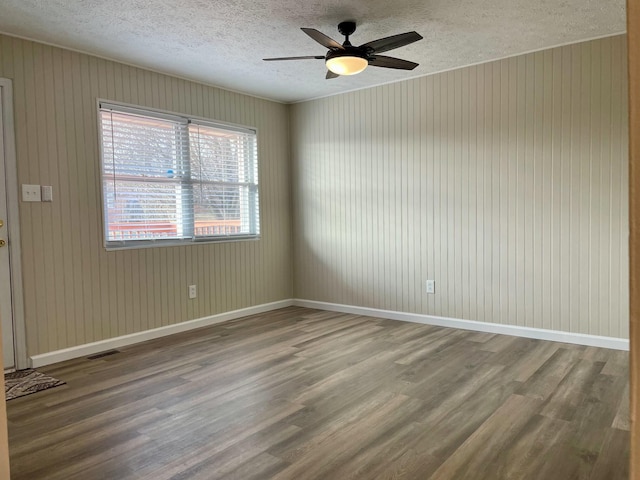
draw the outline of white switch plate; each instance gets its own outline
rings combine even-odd
[[[426,283],[426,293],[429,294],[435,294],[435,280],[427,280]]]
[[[34,185],[22,184],[22,200],[25,202],[41,202],[41,192],[40,185]]]
[[[190,300],[191,299],[193,299],[197,297],[197,289],[196,285],[190,285],[188,291]]]
[[[41,186],[41,197],[43,202],[52,202],[52,186]]]

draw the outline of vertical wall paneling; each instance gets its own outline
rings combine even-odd
[[[342,95],[295,104],[292,108],[292,150],[294,199],[295,293],[296,298],[531,327],[624,338],[628,337],[627,154],[627,116],[626,36],[618,36],[557,48]],[[436,279],[436,295],[425,294],[426,279]]]
[[[16,141],[19,183],[53,185],[53,203],[20,203],[27,345],[30,356],[250,306],[292,298],[289,133],[289,114],[287,106],[36,43],[0,35],[0,77],[13,79]],[[105,99],[247,125],[258,128],[262,239],[253,241],[106,252],[103,246],[103,234],[96,98]],[[187,285],[196,283],[199,297],[188,300]]]

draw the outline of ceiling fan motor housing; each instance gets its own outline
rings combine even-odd
[[[368,60],[367,51],[358,47],[348,46],[343,50],[329,50],[326,55],[326,60],[329,60],[333,58],[344,57],[358,57],[363,59]]]

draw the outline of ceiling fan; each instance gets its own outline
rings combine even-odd
[[[301,28],[301,30],[329,50],[325,56],[306,56],[267,58],[262,60],[269,61],[315,59],[324,59],[328,70],[325,79],[331,79],[343,75],[353,75],[361,72],[369,65],[379,67],[406,70],[412,70],[419,65],[416,63],[397,58],[380,55],[378,54],[410,44],[424,38],[414,31],[383,38],[366,43],[360,46],[353,46],[348,38],[356,31],[356,23],[352,21],[343,21],[338,26],[339,32],[346,37],[342,45],[328,36],[313,28]]]

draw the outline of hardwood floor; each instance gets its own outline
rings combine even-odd
[[[292,307],[122,349],[120,353],[92,360],[74,360],[39,370],[66,381],[68,385],[8,402],[12,479],[243,479],[544,479],[627,479],[629,458],[628,357],[625,352],[451,329]]]

